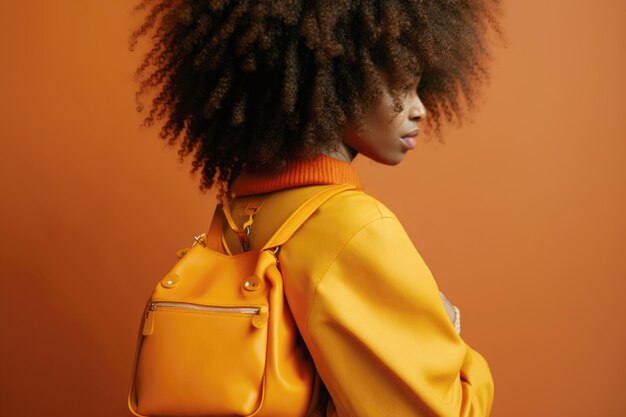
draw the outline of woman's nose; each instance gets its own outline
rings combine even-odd
[[[420,120],[426,117],[426,109],[421,100],[417,94],[415,94],[411,103],[409,118],[414,119]]]

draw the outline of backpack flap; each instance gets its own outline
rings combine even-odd
[[[270,332],[268,328],[270,288],[257,275],[259,253],[250,252],[234,257],[225,256],[198,244],[191,247],[156,285],[146,306],[140,326],[140,332],[133,373],[133,379],[128,401],[130,410],[137,416],[214,416],[233,415],[242,416],[255,415],[264,402],[266,365]]]

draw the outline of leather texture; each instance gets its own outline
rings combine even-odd
[[[318,403],[321,384],[312,359],[301,337],[285,298],[282,275],[277,260],[280,248],[327,199],[354,186],[350,185],[332,185],[309,188],[276,206],[277,199],[261,208],[267,213],[274,209],[278,223],[267,222],[263,227],[275,227],[261,248],[255,239],[255,249],[230,256],[216,251],[212,245],[221,241],[224,224],[218,205],[208,234],[195,244],[178,252],[180,259],[156,285],[147,303],[141,320],[128,398],[128,408],[135,416],[253,416],[292,417],[312,415]],[[258,227],[269,235],[271,229]]]
[[[494,381],[485,357],[466,343],[456,331],[441,299],[438,286],[431,272],[396,216],[388,207],[362,190],[347,190],[328,199],[280,249],[279,258],[287,303],[322,381],[318,406],[312,415],[316,417],[486,417],[490,416],[494,395]],[[277,207],[297,204],[298,199],[316,190],[317,185],[300,187],[269,193],[255,217],[249,237],[251,251],[260,249],[291,209],[283,211]],[[248,201],[256,196],[237,197],[231,206],[233,220],[242,225],[247,216],[241,214]],[[234,254],[241,249],[237,236],[225,224],[224,241]]]

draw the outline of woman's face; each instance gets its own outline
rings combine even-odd
[[[406,84],[401,92],[400,99],[404,105],[403,111],[399,113],[393,112],[393,104],[388,79],[384,72],[380,72],[384,82],[382,100],[366,115],[369,128],[366,132],[359,132],[352,124],[346,124],[344,131],[344,143],[371,159],[387,165],[396,165],[402,161],[407,151],[415,148],[417,136],[419,132],[418,121],[424,118],[426,114],[426,110],[417,93],[417,88],[422,76],[421,72],[416,74],[412,83]],[[343,155],[346,150],[350,162],[352,154],[347,149],[339,149]]]

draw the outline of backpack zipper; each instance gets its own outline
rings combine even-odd
[[[249,314],[258,314],[261,308],[253,306],[226,306],[204,305],[182,302],[159,301],[155,301],[150,303],[149,310],[153,311],[159,306],[168,307],[185,308],[206,311],[231,311]]]
[[[143,336],[152,334],[154,327],[154,312],[159,307],[173,307],[177,308],[211,312],[228,312],[248,314],[252,316],[252,325],[257,328],[261,328],[267,325],[269,306],[229,306],[203,305],[183,302],[163,301],[155,301],[150,303],[146,315],[143,328]]]

